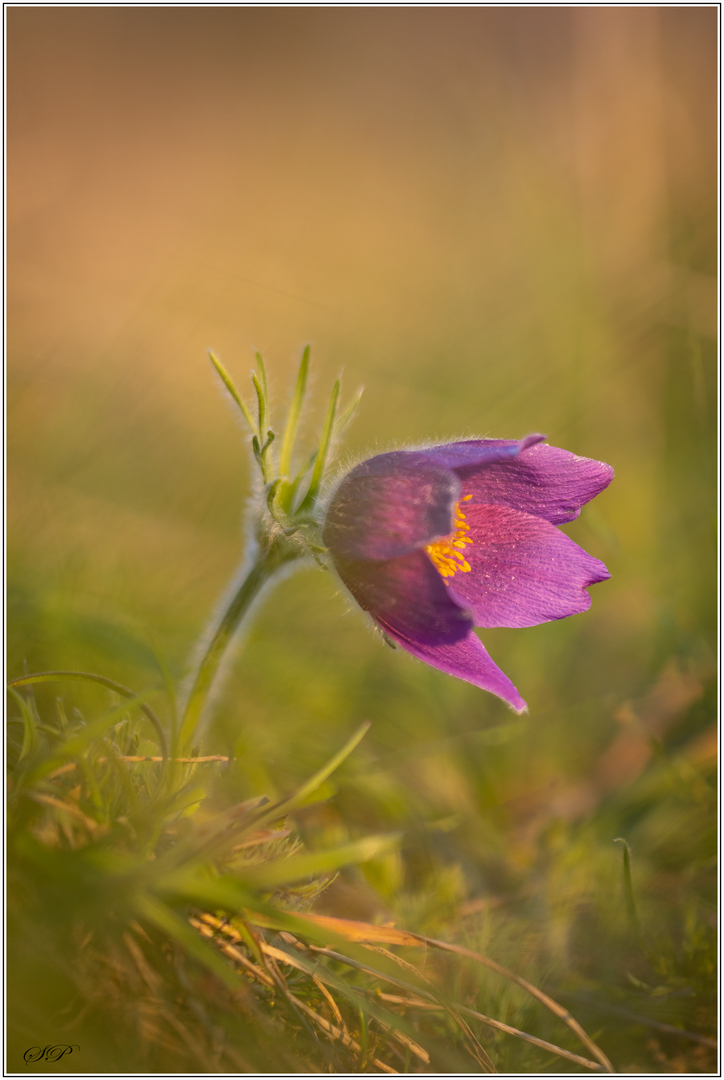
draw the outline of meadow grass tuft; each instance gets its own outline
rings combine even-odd
[[[198,731],[225,653],[250,605],[246,583],[272,551],[275,567],[315,546],[307,531],[334,428],[336,382],[318,450],[291,486],[274,480],[259,435],[269,412],[264,367],[255,384],[259,407],[253,448],[275,523],[272,542],[257,529],[258,552],[248,578],[235,590],[197,661],[197,673],[180,717],[173,677],[163,661],[155,684],[139,693],[104,675],[74,670],[28,672],[9,681],[8,885],[9,1060],[16,1069],[39,1039],[80,1048],[58,1067],[80,1072],[514,1072],[711,1071],[715,1068],[714,815],[715,802],[712,670],[704,658],[666,663],[648,692],[612,708],[605,694],[573,707],[585,730],[573,755],[578,768],[565,770],[567,749],[555,734],[576,729],[559,709],[542,733],[529,718],[475,729],[451,723],[446,737],[369,750],[367,720],[301,783],[254,770],[265,749],[240,738],[223,754],[218,723],[203,746]],[[359,700],[396,699],[387,656],[382,649]],[[310,357],[305,351],[281,455],[290,456]],[[428,713],[445,706],[437,672],[420,676],[420,706]],[[317,744],[292,729],[289,740],[311,766]],[[597,742],[595,718],[612,711],[616,726],[607,741]],[[282,639],[286,676],[295,671],[294,643]],[[229,375],[213,360],[231,396],[241,402]],[[315,464],[308,493],[299,495],[299,482]],[[556,747],[558,773],[544,760]]]

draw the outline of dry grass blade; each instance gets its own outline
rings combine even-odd
[[[218,945],[221,951],[269,989],[278,988],[292,1005],[310,1019],[328,1035],[359,1056],[363,1053],[361,1047],[348,1033],[336,1004],[328,993],[321,987],[342,1027],[337,1027],[327,1021],[289,991],[283,979],[277,974],[277,978],[269,971],[262,968],[250,961],[238,948],[226,941],[218,940]],[[203,921],[192,916],[189,920],[190,924],[205,937],[213,939],[215,930],[222,933],[226,933],[238,941],[243,940],[241,935],[230,926],[223,924],[221,920],[209,915],[203,915]],[[257,938],[256,941],[260,951],[270,958],[279,959],[305,973],[303,966],[294,964],[292,958]],[[395,1073],[397,1071],[375,1058],[372,1062],[384,1073]]]
[[[365,944],[364,948],[382,955],[423,982],[429,987],[429,993],[438,1000],[442,1009],[444,1009],[461,1030],[469,1051],[485,1072],[496,1073],[498,1072],[489,1056],[459,1012],[459,1006],[450,1004],[444,1001],[432,983],[413,965],[381,946]]]
[[[344,1020],[335,1000],[317,975],[313,975],[312,980],[325,998],[330,1007],[333,1015],[342,1029],[346,1031],[346,1026]]]
[[[430,998],[435,1008],[448,1013],[461,1030],[469,1052],[478,1063],[484,1072],[497,1073],[495,1067],[467,1024],[458,1013],[459,1006],[449,1004],[441,1000],[437,992],[429,992],[424,990],[419,992]],[[406,990],[414,992],[416,988],[405,982],[335,951],[320,947],[310,946],[311,951],[352,967],[368,975]],[[425,978],[411,965],[405,965],[412,970],[417,978]]]
[[[295,961],[294,957],[265,942],[259,941],[260,946],[264,953],[274,959],[289,965],[300,971],[308,974],[306,967]],[[390,1030],[395,1038],[405,1046],[417,1057],[426,1064],[430,1062],[429,1054],[421,1047],[403,1033],[391,1028],[387,1025],[382,1025]],[[323,976],[321,972],[316,975],[311,976],[329,1002],[338,1021],[344,1026],[344,1022],[334,1000],[322,983]]]
[[[45,779],[50,780],[57,778],[76,768],[76,762],[70,762],[60,767],[47,775]]]
[[[339,938],[358,943],[381,943],[414,946],[429,946],[461,956],[487,967],[503,977],[515,982],[543,1004],[568,1026],[601,1065],[605,1071],[611,1073],[615,1071],[609,1059],[565,1008],[529,982],[491,959],[464,947],[389,927],[378,927],[370,924],[327,916],[304,914],[296,917],[302,921],[310,923],[318,930],[325,929]]]
[[[503,1032],[519,1038],[551,1053],[564,1058],[594,1071],[602,1071],[602,1067],[599,1063],[575,1054],[547,1041],[538,1038],[511,1026],[468,1008],[464,1006],[457,1006],[460,1010],[475,1019]],[[378,992],[379,999],[390,1003],[403,1005],[407,1007],[430,1011],[442,1011],[443,1007],[439,1004],[409,997],[404,997]]]
[[[455,1005],[456,1009],[477,1020],[556,1055],[571,1061],[593,1071],[605,1071],[600,1063],[583,1057],[503,1023],[462,1005]],[[389,995],[377,990],[377,996],[384,1001],[403,1004],[410,1007],[432,1011],[450,1011],[450,1007],[436,999],[437,996],[421,989],[419,993],[432,1000],[423,1000],[415,995],[404,998],[394,995]],[[413,989],[406,983],[376,970],[332,950],[311,946],[313,951],[353,967],[361,971],[407,990]],[[406,965],[414,971],[419,979],[420,973],[411,965]]]
[[[325,997],[342,1028],[346,1032],[344,1021],[334,1000],[322,982],[325,974],[321,971],[312,976],[304,965],[295,961],[293,956],[274,947],[259,937],[255,939],[257,946],[267,956],[282,962],[311,977]],[[219,918],[208,913],[203,913],[199,919],[192,917],[188,921],[206,937],[213,937],[215,931],[228,937],[237,942],[241,942],[243,937],[235,927]],[[239,959],[244,967],[267,986],[273,986],[272,976],[253,964],[233,946],[220,941],[219,945],[223,952],[233,959]],[[413,1040],[400,1031],[378,1020],[381,1025],[392,1032],[392,1036],[425,1064],[429,1064],[429,1054]],[[309,950],[290,934],[282,934],[283,939],[305,952]]]
[[[285,962],[289,962],[288,956],[268,944],[261,935],[256,935],[252,929],[248,928],[250,934],[258,948],[263,962],[267,970],[272,976],[276,985],[292,1007],[308,1017],[325,1032],[342,1043],[345,1047],[352,1050],[357,1054],[361,1068],[364,1055],[362,1048],[345,1030],[340,1029],[323,1018],[314,1010],[296,997],[289,989],[276,964],[277,955]],[[372,1062],[385,1073],[397,1073],[394,1069],[374,1057]]]
[[[273,988],[274,982],[272,976],[251,961],[238,949],[233,945],[223,940],[216,942],[222,952],[237,963],[261,983],[269,988]],[[214,938],[214,929],[221,930],[221,920],[213,920],[220,925],[213,928],[191,915],[188,921],[192,926],[206,938]],[[241,935],[236,934],[233,940],[242,941]]]
[[[220,755],[208,755],[197,757],[175,757],[167,760],[172,763],[194,764],[212,762],[229,762],[228,756]],[[164,758],[157,756],[138,756],[118,755],[112,760],[138,763],[139,762],[163,762]],[[100,757],[96,759],[98,763],[104,763],[109,760],[107,757]]]
[[[329,931],[332,935],[350,942],[380,944],[408,945],[418,947],[430,940],[411,932],[403,931],[391,926],[380,926],[331,916],[312,914],[307,914],[297,916],[302,921],[312,924],[320,929]]]
[[[391,927],[381,927],[323,916],[306,915],[307,919],[332,924],[338,933],[338,923],[344,923],[351,939],[374,952],[379,953],[429,986],[429,991],[413,988],[404,982],[333,950],[316,946],[305,946],[290,934],[282,933],[282,939],[304,951],[311,951],[355,968],[377,979],[381,979],[413,993],[405,997],[376,992],[380,1000],[413,1008],[449,1013],[465,1033],[469,1028],[460,1013],[591,1071],[607,1071],[601,1062],[586,1058],[457,1003],[452,1007],[443,1001],[432,984],[414,965],[384,948],[370,943],[369,938],[398,939],[393,943],[419,946],[425,939]],[[243,938],[233,926],[205,912],[199,920],[189,920],[208,937],[216,930],[238,942]],[[257,938],[260,949],[266,954],[303,972],[307,969],[301,963],[297,964],[292,956]],[[401,1033],[395,1031],[395,1036],[419,1058],[427,1064],[429,1060],[427,1053]],[[239,953],[232,947],[222,946],[224,952],[234,959]],[[243,957],[245,966],[260,974],[260,970]],[[325,978],[321,972],[315,978]],[[491,1067],[480,1065],[487,1070]]]
[[[388,1024],[383,1024],[382,1021],[378,1021],[399,1043],[425,1064],[429,1066],[430,1060],[429,1054],[415,1042],[402,1032]]]
[[[244,842],[233,846],[231,850],[235,853],[236,852],[258,846],[276,840],[282,840],[287,838],[292,835],[292,830],[288,829],[281,829],[279,830],[261,830],[258,834],[254,834],[251,838]]]
[[[53,796],[44,794],[36,791],[27,791],[28,796],[37,802],[68,814],[83,824],[88,830],[91,835],[96,835],[101,834],[107,831],[107,827],[102,824],[97,822],[86,815],[77,807]]]
[[[347,1033],[326,1020],[288,991],[287,995],[290,1001],[324,1031],[332,1037],[340,1041],[344,1046],[353,1051],[361,1058],[362,1052],[361,1046]],[[375,1057],[372,1063],[380,1070],[388,1074],[397,1074],[397,1071]]]
[[[570,1012],[535,986],[491,959],[460,946],[453,945],[435,939],[421,938],[423,942],[449,952],[468,958],[487,967],[520,986],[545,1005],[569,1027],[603,1067],[606,1072],[614,1073],[615,1071],[610,1061],[603,1051],[597,1046]]]

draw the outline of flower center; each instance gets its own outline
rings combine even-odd
[[[465,545],[474,543],[468,535],[470,528],[466,523],[465,516],[460,508],[460,503],[468,501],[473,495],[467,495],[456,504],[454,512],[454,531],[448,536],[427,545],[425,549],[435,567],[444,579],[453,577],[457,572],[467,573],[471,571],[471,567],[465,558],[463,552]]]

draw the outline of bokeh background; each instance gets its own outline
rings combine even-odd
[[[617,479],[566,531],[612,571],[585,615],[532,629],[487,631],[484,643],[530,704],[530,715],[518,720],[496,699],[384,647],[342,597],[331,575],[307,570],[282,584],[259,616],[235,665],[207,741],[208,752],[234,753],[237,797],[288,791],[332,754],[365,718],[373,729],[330,789],[330,801],[298,818],[308,845],[395,828],[405,833],[400,853],[340,876],[319,909],[460,935],[573,1001],[620,1069],[711,1072],[711,1048],[611,1014],[610,1007],[705,1034],[713,1025],[715,680],[717,8],[707,7],[614,8],[10,8],[8,12],[8,674],[63,668],[97,671],[139,690],[183,677],[192,647],[243,553],[242,515],[251,477],[249,448],[205,355],[213,347],[244,390],[257,348],[267,361],[279,425],[304,342],[312,342],[313,402],[303,433],[312,444],[332,381],[342,370],[345,394],[367,387],[344,453],[358,455],[435,437],[548,435],[551,443],[613,464]],[[659,949],[655,964],[631,943],[616,836],[629,839],[642,922]]]

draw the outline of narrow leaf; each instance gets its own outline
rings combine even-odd
[[[331,444],[337,403],[340,389],[340,380],[337,380],[334,385],[327,413],[313,473],[309,488],[306,495],[299,508],[300,511],[310,508],[314,505],[322,480],[328,452]]]
[[[258,350],[255,354],[259,370],[259,379],[263,392],[265,400],[268,402],[269,398],[267,380],[264,361],[261,353]]]
[[[310,348],[308,344],[304,350],[301,362],[296,386],[290,409],[282,445],[279,471],[281,476],[288,477],[290,468],[293,450],[296,439],[306,389],[309,365]]]
[[[257,888],[269,888],[336,870],[343,866],[353,863],[365,862],[381,854],[385,854],[400,843],[400,833],[385,836],[367,837],[335,848],[284,859],[242,871],[245,883]]]
[[[22,748],[18,760],[22,760],[36,747],[38,742],[36,721],[26,701],[17,691],[10,687],[9,692],[17,701],[21,709],[24,731]]]
[[[261,818],[254,821],[254,827],[261,827],[261,821],[272,821],[289,813],[303,803],[341,764],[353,751],[370,728],[371,723],[367,720],[353,735],[335,756],[305,783],[294,795],[267,808]]]
[[[306,923],[312,923],[322,934],[331,935],[349,942],[390,944],[419,947],[421,943],[418,935],[390,926],[384,926],[330,916],[307,913],[297,916]]]
[[[241,411],[249,426],[252,432],[255,432],[255,425],[250,411],[240,396],[231,378],[221,363],[212,351],[209,351],[209,356],[211,361],[227,390]]]
[[[623,869],[625,898],[628,915],[633,928],[637,935],[641,938],[642,933],[637,911],[633,887],[631,868],[631,856],[630,847],[628,843],[624,838],[615,838],[613,842],[619,842],[623,844]]]
[[[159,874],[154,871],[152,883],[155,893],[176,899],[182,899],[199,907],[218,908],[239,914],[255,902],[254,896],[245,888],[245,884],[238,878],[229,876],[214,878],[209,877],[204,867],[183,867]]]
[[[269,466],[267,461],[267,457],[273,442],[275,441],[275,434],[270,428],[267,432],[267,439],[261,449],[260,461],[263,477],[265,484],[269,482]]]
[[[252,373],[252,380],[257,397],[258,407],[258,428],[260,440],[263,438],[263,432],[266,426],[267,405],[266,400],[265,393],[260,382],[255,373]]]
[[[360,387],[355,396],[344,411],[335,422],[333,434],[334,441],[341,435],[353,418],[359,406],[362,395],[364,391],[364,387]]]
[[[360,388],[355,396],[345,410],[335,421],[331,441],[335,442],[342,434],[353,418],[359,405],[364,388]],[[292,509],[297,491],[301,483],[308,472],[314,465],[317,459],[319,451],[315,450],[304,462],[285,496],[285,505],[288,509]]]

